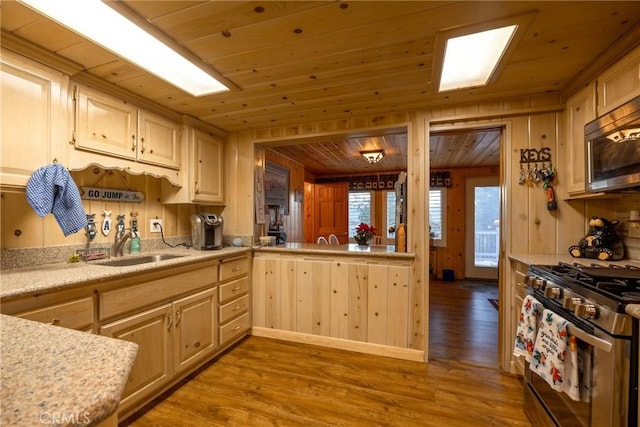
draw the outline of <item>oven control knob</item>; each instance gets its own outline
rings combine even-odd
[[[549,287],[549,286],[545,288],[544,294],[546,298],[553,299],[559,299],[561,296],[561,289],[558,287]]]
[[[597,311],[596,307],[592,304],[584,303],[586,304],[580,304],[574,307],[574,314],[579,317],[586,319],[594,319],[597,315]]]
[[[535,289],[539,289],[543,287],[545,282],[544,279],[533,277],[535,276],[526,276],[525,281],[525,283]]]
[[[582,303],[581,299],[576,297],[570,298],[568,297],[564,299],[563,303],[563,307],[572,311],[574,311],[576,307]]]

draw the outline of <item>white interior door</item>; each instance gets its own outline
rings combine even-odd
[[[480,177],[476,178],[467,178],[465,188],[465,278],[498,279],[498,266],[500,242],[500,193],[498,177]]]

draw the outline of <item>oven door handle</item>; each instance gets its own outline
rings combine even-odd
[[[609,353],[612,349],[612,344],[608,342],[585,332],[579,328],[573,325],[569,324],[568,329],[569,334],[573,335],[577,338],[593,347],[605,352]]]

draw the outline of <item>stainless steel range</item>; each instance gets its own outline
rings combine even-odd
[[[564,393],[553,390],[546,381],[529,369],[529,364],[525,364],[525,410],[535,425],[552,425],[564,427],[615,427],[638,426],[638,320],[626,313],[625,308],[640,304],[640,268],[632,266],[620,267],[560,263],[556,265],[535,265],[530,267],[526,278],[527,292],[545,307],[570,322],[569,333],[577,338],[583,355],[581,369],[585,385],[580,401],[573,400]]]

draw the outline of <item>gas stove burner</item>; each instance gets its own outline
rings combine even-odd
[[[622,296],[630,300],[631,301],[640,301],[640,292],[636,292],[635,291],[631,292],[622,292]]]

